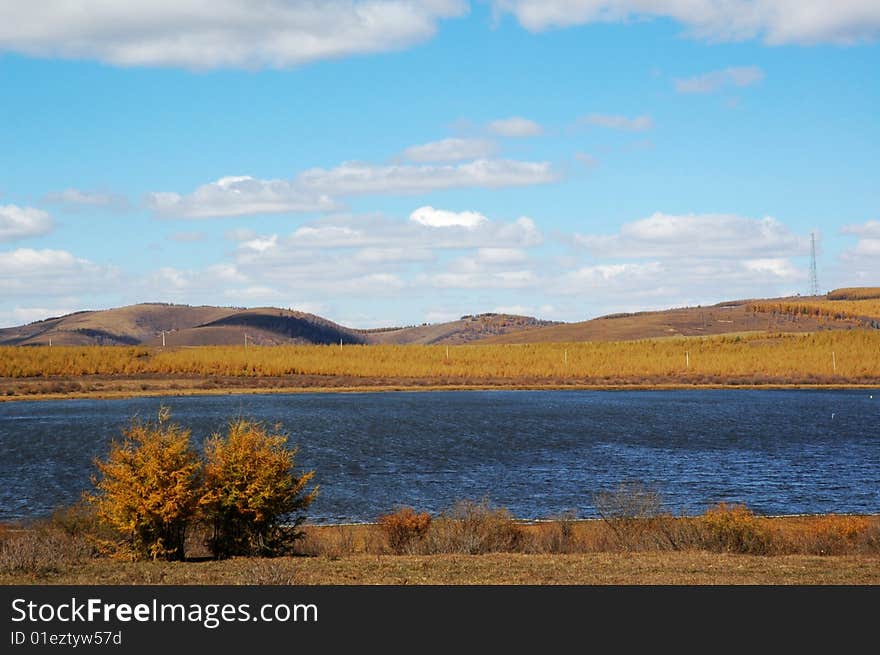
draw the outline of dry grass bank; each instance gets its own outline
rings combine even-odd
[[[527,524],[514,520],[504,510],[463,502],[437,518],[403,511],[374,524],[307,527],[292,556],[269,558],[243,557],[217,561],[202,559],[207,552],[197,544],[189,548],[190,562],[124,561],[96,552],[79,531],[60,521],[0,534],[0,584],[709,584],[880,584],[880,515],[854,516],[757,517],[743,507],[719,506],[698,517],[620,517],[603,520],[574,521],[566,518]]]
[[[0,396],[6,399],[41,396],[66,397],[121,394],[140,395],[222,390],[261,391],[302,389],[409,388],[443,387],[562,388],[652,387],[657,386],[880,385],[880,330],[851,330],[798,335],[753,335],[680,339],[660,339],[630,342],[557,343],[512,345],[424,346],[344,346],[210,347],[171,349],[135,347],[0,347]]]

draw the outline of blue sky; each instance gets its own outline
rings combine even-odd
[[[551,0],[314,2],[267,0],[256,10],[245,0],[114,3],[50,0],[37,9],[26,3],[0,1],[0,325],[14,325],[68,312],[148,301],[303,309],[358,328],[433,322],[485,311],[510,311],[570,322],[613,312],[710,303],[728,299],[808,293],[810,233],[817,234],[820,288],[880,284],[880,6],[872,0]]]

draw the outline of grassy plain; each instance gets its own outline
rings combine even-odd
[[[170,394],[216,390],[255,391],[310,389],[373,389],[511,387],[515,388],[600,387],[807,385],[874,385],[880,383],[880,331],[852,329],[802,334],[754,334],[609,342],[444,346],[392,345],[302,346],[155,348],[138,346],[46,347],[0,347],[0,398]]]

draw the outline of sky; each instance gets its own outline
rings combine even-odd
[[[811,235],[815,235],[819,289],[880,285],[880,4],[875,0],[267,0],[0,1],[0,326],[17,325],[71,312],[146,302],[299,309],[360,328],[439,322],[481,312],[507,312],[574,322],[610,313],[709,304],[726,300],[810,293]]]

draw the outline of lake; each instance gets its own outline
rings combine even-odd
[[[462,498],[489,500],[523,518],[548,517],[573,510],[583,517],[596,516],[591,495],[626,481],[641,481],[656,488],[671,513],[699,513],[717,501],[743,502],[763,514],[880,513],[880,390],[515,391],[420,392],[202,396],[0,403],[0,521],[45,516],[55,507],[76,501],[94,471],[93,458],[106,455],[108,445],[135,416],[154,418],[161,404],[170,406],[173,420],[191,428],[196,441],[223,428],[230,417],[242,416],[282,424],[300,448],[297,464],[314,471],[322,492],[309,511],[309,521],[328,523],[368,521],[403,504],[437,513]]]

